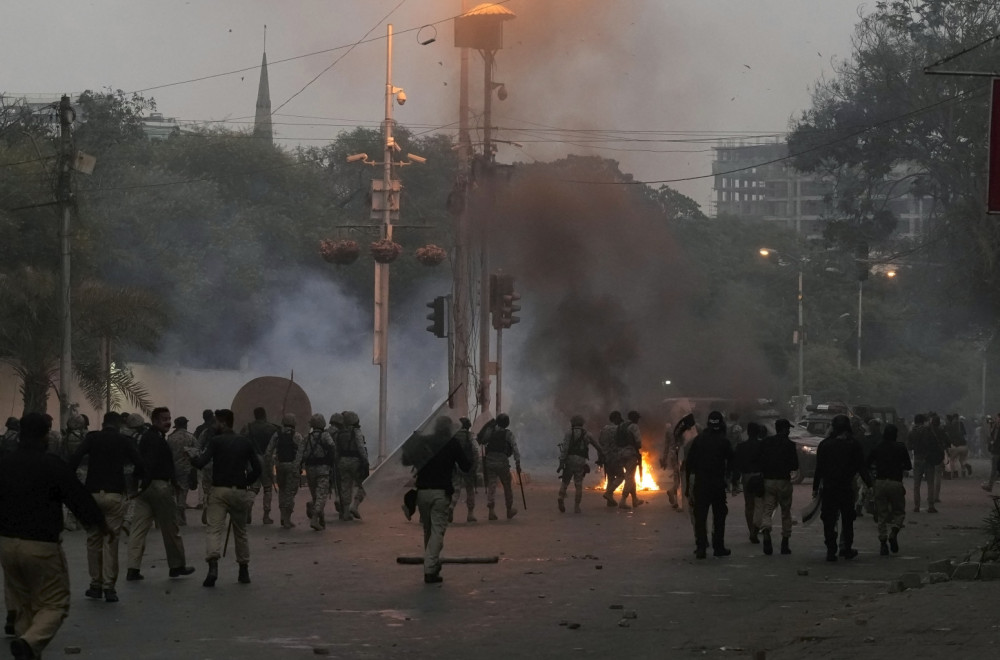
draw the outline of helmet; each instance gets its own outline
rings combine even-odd
[[[574,415],[571,419],[571,427],[580,427],[584,426],[585,422],[584,418],[580,415]]]
[[[466,417],[461,417],[459,421],[463,429],[470,429],[472,425],[471,420]]]
[[[341,427],[344,425],[344,417],[342,413],[333,413],[330,417],[329,423],[334,426]]]
[[[640,415],[637,411],[633,410],[627,413],[627,416],[630,422],[636,423],[640,420]]]
[[[289,427],[295,427],[297,422],[296,417],[293,413],[285,413],[282,418],[282,425]]]
[[[79,430],[85,428],[85,422],[83,416],[79,414],[72,414],[67,421],[67,429],[72,430]]]
[[[725,427],[725,420],[721,412],[717,411],[712,411],[707,418],[707,428],[714,431],[724,431]]]
[[[509,415],[502,413],[497,416],[496,421],[497,425],[502,428],[508,428],[510,421]]]
[[[616,410],[610,413],[609,417],[609,421],[612,423],[618,424],[622,422],[622,416],[620,412]]]
[[[9,417],[6,421],[6,428],[15,430],[19,430],[20,422],[18,418],[14,417]]]
[[[136,413],[132,413],[127,416],[126,421],[126,427],[132,429],[137,429],[143,426],[144,420],[142,416]]]
[[[309,425],[311,428],[323,430],[326,426],[326,420],[322,414],[316,413],[311,416],[309,421]]]
[[[834,433],[841,433],[851,431],[851,423],[849,418],[845,415],[836,415],[831,422],[831,428]]]
[[[453,423],[450,417],[441,415],[435,419],[434,428],[435,433],[446,434],[450,436],[452,433],[452,427]]]
[[[359,417],[356,412],[352,411],[343,411],[343,417],[344,425],[350,427],[359,426],[360,422]]]

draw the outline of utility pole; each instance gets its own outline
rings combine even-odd
[[[72,124],[76,116],[68,96],[62,95],[59,106],[60,130],[60,153],[57,192],[61,215],[60,236],[61,268],[60,303],[60,321],[62,337],[62,345],[60,357],[60,428],[65,428],[70,414],[70,390],[72,379],[72,341],[70,281],[71,252],[70,247],[70,223],[73,199],[72,188]]]

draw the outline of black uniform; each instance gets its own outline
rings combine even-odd
[[[824,524],[824,535],[829,557],[835,559],[838,548],[837,527],[838,517],[841,523],[839,548],[841,557],[851,558],[857,553],[852,549],[854,537],[853,524],[856,516],[854,478],[858,474],[870,488],[872,483],[864,464],[863,451],[860,443],[848,432],[840,432],[825,439],[818,445],[813,489],[815,495],[822,486],[821,518]]]
[[[704,431],[693,440],[685,462],[685,471],[689,486],[692,475],[694,479],[693,488],[689,487],[686,491],[693,494],[693,508],[695,520],[696,551],[702,554],[708,546],[707,533],[707,519],[709,507],[713,513],[713,526],[712,547],[717,555],[728,554],[724,546],[725,521],[728,511],[726,500],[726,487],[732,467],[733,455],[732,447],[723,428],[722,432],[709,430]]]

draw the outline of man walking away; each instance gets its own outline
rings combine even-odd
[[[838,555],[837,525],[840,521],[839,557],[852,560],[859,553],[853,548],[854,534],[853,524],[856,516],[854,478],[859,475],[868,487],[872,487],[871,478],[865,470],[862,447],[852,434],[850,420],[846,415],[837,415],[832,419],[830,434],[818,445],[813,488],[814,497],[818,496],[822,487],[821,519],[824,525],[824,536],[827,549],[827,561],[837,561]]]
[[[171,414],[167,407],[153,409],[151,416],[152,427],[141,436],[138,447],[143,473],[138,495],[135,499],[135,512],[129,541],[127,582],[145,579],[140,570],[145,548],[146,537],[154,520],[160,529],[165,548],[170,577],[179,577],[194,573],[194,568],[186,565],[184,544],[177,525],[174,496],[175,477],[173,455],[166,440],[166,432],[171,428]]]
[[[250,550],[246,527],[252,496],[248,489],[260,476],[261,464],[256,451],[246,437],[235,433],[233,429],[233,414],[230,409],[216,410],[217,432],[212,437],[203,453],[192,458],[192,464],[198,467],[213,463],[213,483],[207,510],[206,555],[208,570],[203,586],[213,588],[218,577],[218,563],[223,547],[227,513],[234,541],[236,559],[239,567],[238,582],[245,584],[251,583],[249,571]]]
[[[296,432],[296,416],[287,412],[282,419],[282,426],[272,437],[265,452],[269,462],[276,466],[275,479],[278,491],[278,499],[281,527],[289,530],[296,525],[291,520],[296,495],[299,487],[302,468],[304,443],[301,435]]]
[[[414,455],[404,451],[402,458],[404,465],[418,468],[416,480],[417,504],[423,529],[424,547],[424,583],[431,584],[443,582],[440,572],[441,568],[440,554],[443,548],[443,542],[448,523],[448,512],[453,489],[452,480],[456,466],[464,472],[471,472],[473,465],[471,458],[462,448],[457,438],[452,435],[452,421],[446,416],[436,418],[433,435],[420,437],[418,442],[412,445],[414,449],[423,446],[427,451],[417,453],[434,454],[424,465],[415,465]]]
[[[600,454],[600,450],[595,440],[584,427],[585,419],[579,415],[574,415],[571,419],[571,427],[560,446],[559,468],[557,472],[561,473],[561,484],[558,497],[558,507],[561,512],[565,512],[565,500],[570,479],[574,481],[575,489],[575,496],[574,513],[580,513],[583,489],[583,478],[591,471],[588,463],[589,457],[589,446],[593,446]]]
[[[898,534],[905,521],[905,489],[903,485],[903,473],[912,469],[910,457],[903,443],[897,440],[898,430],[895,425],[887,424],[881,440],[872,451],[869,460],[875,475],[874,490],[875,510],[881,556],[899,552]]]
[[[370,467],[365,438],[360,429],[360,419],[355,411],[343,411],[344,428],[338,432],[335,439],[339,496],[341,503],[340,519],[346,521],[362,519],[358,509],[365,496],[363,482],[368,476]]]
[[[60,458],[46,454],[48,434],[52,423],[39,413],[29,413],[20,420],[20,448],[0,461],[0,554],[9,608],[16,610],[15,637],[9,645],[14,660],[28,660],[40,657],[68,614],[71,595],[67,564],[60,540],[63,523],[63,504],[67,507],[85,527],[98,530],[105,535],[112,535],[97,504],[77,478],[75,472]]]
[[[637,497],[636,471],[641,465],[641,432],[638,425],[640,415],[637,411],[633,410],[627,413],[628,422],[618,427],[616,439],[616,447],[623,470],[624,484],[619,508],[628,509],[627,499],[631,495],[633,508],[645,502]]]
[[[488,475],[487,493],[488,519],[492,521],[499,519],[495,513],[495,497],[498,480],[503,487],[507,519],[511,519],[517,514],[517,510],[514,506],[514,500],[509,459],[512,455],[515,459],[516,471],[521,472],[520,455],[514,435],[509,429],[510,419],[505,412],[497,416],[495,426],[484,440],[485,450],[484,464]]]
[[[620,412],[616,410],[611,412],[609,416],[609,423],[602,428],[599,435],[599,445],[604,457],[604,467],[607,480],[607,484],[604,495],[609,507],[618,506],[613,493],[625,479],[623,463],[620,457],[616,441],[617,430],[623,422],[623,418]]]
[[[85,485],[105,517],[106,523],[112,534],[108,535],[94,529],[88,532],[86,543],[90,585],[85,593],[86,597],[98,599],[103,596],[106,602],[119,602],[116,587],[119,570],[119,536],[124,521],[126,484],[125,479],[125,467],[128,463],[134,466],[134,473],[141,476],[142,471],[140,458],[133,442],[118,431],[120,418],[116,412],[105,413],[102,429],[88,434],[81,445],[70,459],[70,467],[75,470],[85,456],[89,462]]]
[[[733,457],[732,447],[726,436],[725,419],[719,411],[712,411],[708,417],[706,429],[693,440],[685,461],[686,491],[693,507],[697,559],[705,559],[708,545],[707,530],[708,511],[711,507],[713,518],[712,546],[716,557],[730,556],[731,552],[724,544],[725,522],[728,511],[726,500],[726,487],[730,476]]]
[[[467,522],[477,522],[474,513],[478,468],[478,460],[479,454],[473,443],[473,435],[471,431],[471,420],[463,416],[460,420],[461,428],[455,433],[455,437],[464,453],[469,456],[473,466],[467,472],[456,466],[453,477],[453,487],[454,491],[451,497],[448,517],[449,523],[453,521],[454,511],[460,499],[461,489],[466,490]]]
[[[935,470],[932,456],[929,462],[928,457],[933,454],[936,441],[928,425],[928,417],[923,414],[917,414],[914,418],[914,424],[908,436],[907,442],[909,449],[913,454],[913,489],[914,513],[919,512],[921,507],[921,482],[926,481],[928,512],[937,513],[933,503],[933,498],[935,475]]]
[[[750,543],[759,544],[758,532],[763,510],[764,485],[758,460],[762,439],[767,430],[756,422],[750,422],[747,426],[746,439],[737,444],[734,451],[734,472],[739,474],[740,481],[744,497],[745,509],[745,519],[748,530]],[[770,554],[766,547],[765,554]]]
[[[175,479],[174,491],[178,525],[186,526],[187,494],[192,487],[197,487],[196,473],[193,469],[190,462],[189,450],[197,446],[197,438],[187,430],[188,420],[185,416],[174,419],[174,430],[167,438],[174,459]]]
[[[257,492],[263,491],[262,501],[263,507],[263,513],[262,524],[273,524],[270,514],[274,484],[274,467],[269,462],[266,456],[267,447],[271,438],[278,429],[276,425],[267,421],[266,410],[262,407],[258,407],[253,410],[254,420],[245,426],[241,434],[248,438],[261,463],[262,467],[259,480],[250,487],[255,499]],[[252,514],[253,500],[251,500],[248,515],[247,523],[252,524]]]
[[[316,413],[309,419],[310,431],[304,442],[303,461],[305,468],[307,485],[310,492],[311,501],[307,505],[307,515],[310,519],[310,525],[313,530],[320,531],[325,528],[325,506],[330,494],[331,469],[335,459],[335,450],[334,441],[326,430],[326,421],[323,415]]]
[[[778,419],[775,423],[775,435],[765,438],[761,443],[758,463],[763,479],[764,488],[763,509],[758,525],[763,537],[763,550],[766,555],[771,555],[773,551],[771,536],[773,516],[776,507],[781,507],[781,530],[782,538],[780,552],[784,555],[791,554],[789,543],[792,529],[792,516],[791,512],[793,493],[791,474],[799,469],[798,456],[795,444],[789,437],[791,423],[786,419]]]

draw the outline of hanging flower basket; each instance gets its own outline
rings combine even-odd
[[[370,251],[376,262],[386,264],[394,262],[402,252],[402,246],[394,241],[387,239],[381,239],[370,244]]]
[[[415,255],[418,261],[423,265],[432,267],[441,264],[447,257],[446,251],[442,248],[434,244],[429,244],[419,248],[415,251]]]
[[[325,261],[338,265],[349,265],[356,261],[360,254],[360,246],[356,241],[350,240],[321,240],[320,253]]]

